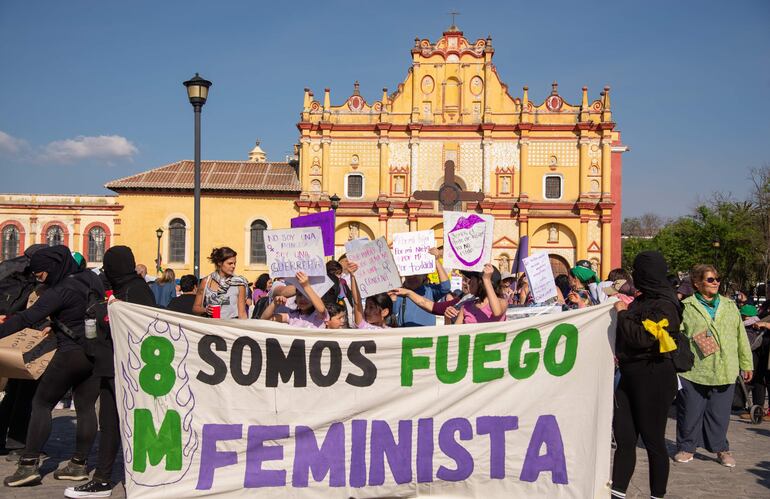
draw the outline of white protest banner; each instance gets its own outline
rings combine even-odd
[[[362,298],[389,291],[402,285],[393,256],[384,238],[380,238],[348,249],[347,256],[349,261],[358,264],[359,268],[355,274],[356,281]]]
[[[319,227],[270,230],[264,230],[265,247],[268,268],[271,277],[293,277],[299,270],[310,276],[322,276],[326,274],[322,233]]]
[[[401,276],[429,274],[435,271],[435,257],[427,252],[436,245],[434,230],[419,231],[398,233],[393,235],[393,256]]]
[[[347,241],[345,244],[346,253],[354,249],[359,248],[363,246],[371,241],[371,239],[365,238],[358,238]]]
[[[482,271],[485,264],[490,262],[493,239],[494,217],[490,215],[444,211],[444,266],[447,268],[474,271]]]
[[[541,303],[551,298],[557,297],[557,291],[553,274],[548,255],[546,252],[539,252],[523,259],[526,274],[528,279],[530,290],[536,303]]]
[[[333,498],[364,497],[609,497],[614,328],[610,329],[612,304],[507,322],[367,331],[299,329],[271,322],[209,319],[116,301],[108,307],[115,350],[117,399],[126,474],[125,485],[129,499],[159,499],[197,497]]]

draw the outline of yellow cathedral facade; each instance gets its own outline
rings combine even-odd
[[[384,88],[380,101],[366,102],[356,82],[350,95],[333,103],[330,88],[319,95],[305,88],[295,161],[269,163],[258,143],[246,161],[202,161],[201,274],[208,270],[204,258],[212,247],[227,245],[239,252],[239,272],[252,279],[266,270],[262,230],[289,227],[292,217],[331,209],[334,196],[340,198],[336,211],[336,255],[343,254],[345,241],[361,237],[388,239],[398,232],[434,229],[438,243],[442,239],[443,209],[483,213],[495,216],[493,260],[503,270],[509,270],[520,236],[529,235],[529,252],[548,251],[554,269],[560,273],[580,259],[590,260],[603,277],[621,263],[620,247],[622,154],[627,150],[613,119],[608,86],[593,100],[584,86],[579,101],[573,104],[561,96],[556,82],[543,103],[530,101],[527,87],[516,97],[498,76],[493,60],[494,50],[491,38],[470,40],[454,25],[437,40],[415,39],[406,78],[390,93]],[[110,243],[131,245],[139,261],[151,268],[159,252],[162,266],[173,268],[177,274],[192,273],[192,161],[181,161],[107,183],[118,195],[110,201],[112,222]],[[453,187],[465,193],[479,193],[474,200],[440,204],[437,196],[414,196],[417,191],[436,193],[446,182],[447,167],[453,167]],[[11,218],[17,226],[22,218],[9,204],[0,204],[0,232]]]

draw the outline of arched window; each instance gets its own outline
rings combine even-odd
[[[17,227],[13,225],[8,225],[2,229],[2,260],[8,260],[17,257],[19,252],[19,232]]]
[[[169,249],[168,251],[170,263],[184,263],[185,259],[186,241],[186,226],[184,221],[179,218],[174,218],[169,224]]]
[[[353,174],[348,174],[346,179],[345,188],[345,198],[360,198],[364,197],[364,175],[357,173]]]
[[[64,232],[61,226],[57,225],[52,225],[47,229],[46,234],[46,245],[51,246],[62,245],[64,240]]]
[[[88,262],[102,262],[105,250],[106,233],[102,227],[97,226],[92,228],[88,232],[88,241],[87,258]]]
[[[264,241],[264,232],[267,228],[267,224],[261,220],[255,220],[250,227],[250,264],[266,264],[266,253]]]

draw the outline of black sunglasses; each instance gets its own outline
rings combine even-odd
[[[705,279],[705,282],[710,283],[708,284],[718,283],[720,282],[720,278],[716,277],[709,277]]]

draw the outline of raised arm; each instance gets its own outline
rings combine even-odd
[[[275,310],[277,306],[281,306],[286,304],[287,298],[283,296],[276,296],[268,305],[265,309],[259,319],[266,320],[270,320],[278,322],[288,322],[288,314],[282,313],[275,314]]]
[[[500,298],[497,295],[492,284],[491,278],[493,274],[494,270],[493,266],[490,264],[485,264],[482,277],[483,284],[491,309],[493,317],[500,317],[505,313],[505,309]]]
[[[323,317],[326,313],[326,308],[323,302],[312,287],[308,276],[303,272],[297,272],[296,277],[298,282],[302,288],[318,314]]]
[[[421,308],[426,311],[432,313],[435,302],[434,302],[427,298],[417,294],[413,291],[406,288],[396,288],[394,291],[397,296],[404,297],[404,299],[408,298]]]
[[[359,269],[356,263],[348,261],[348,272],[350,273],[351,283],[350,287],[351,291],[353,304],[355,325],[357,328],[360,323],[364,321],[364,316],[360,293],[355,276],[355,272]]]
[[[444,282],[450,281],[450,277],[441,263],[440,259],[443,255],[443,252],[437,248],[434,247],[429,250],[429,253],[435,257],[436,270],[438,274],[439,278],[439,282],[443,283]]]

